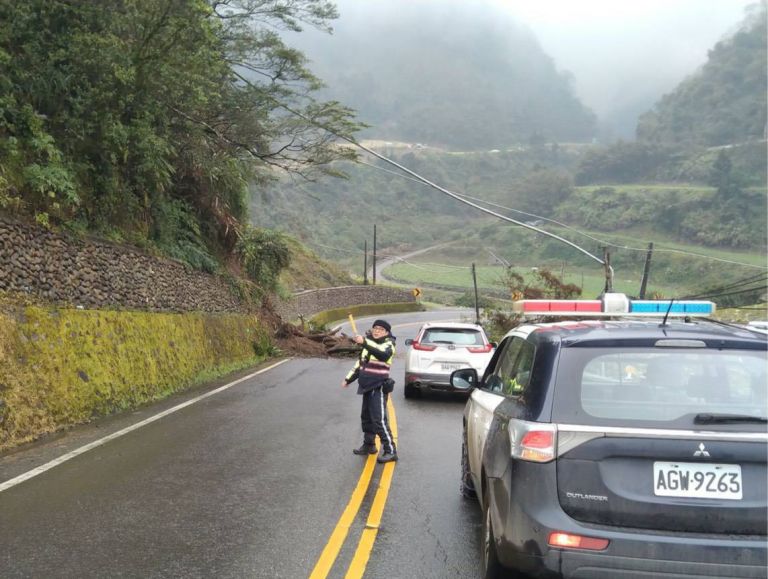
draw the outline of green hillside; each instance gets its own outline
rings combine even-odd
[[[336,167],[348,175],[347,179],[327,179],[311,182],[284,179],[268,187],[253,191],[250,217],[256,226],[280,228],[308,244],[323,257],[343,261],[352,253],[361,255],[365,239],[371,244],[373,223],[379,226],[378,244],[382,248],[417,248],[464,236],[461,223],[470,231],[474,226],[471,221],[478,216],[476,211],[449,199],[434,189],[405,178],[380,161],[370,164],[339,163]],[[541,145],[504,152],[455,154],[435,151],[416,151],[393,155],[402,164],[449,189],[516,207],[524,199],[536,199],[536,181],[531,175],[539,175],[543,182],[549,176],[558,176],[569,171],[577,163],[578,153],[559,146]],[[555,177],[554,182],[559,185],[561,178]]]
[[[294,239],[288,237],[287,244],[290,250],[290,264],[281,272],[279,280],[281,287],[288,291],[298,291],[309,289],[350,285],[355,283],[351,275],[338,265],[319,258],[316,254]]]
[[[640,117],[637,128],[637,141],[613,143],[588,151],[574,174],[578,185],[671,182],[714,186],[719,191],[715,198],[704,200],[701,210],[710,213],[709,218],[699,219],[696,228],[703,233],[695,237],[705,243],[745,247],[748,232],[721,227],[720,221],[732,221],[761,209],[765,200],[755,201],[747,188],[758,187],[764,191],[768,174],[766,139],[767,123],[766,108],[768,57],[766,53],[767,3],[763,0],[751,7],[738,30],[718,43],[710,50],[707,61],[700,69],[680,83],[675,90],[661,98],[652,109]],[[723,214],[716,219],[711,218],[719,209]]]
[[[766,4],[763,2],[755,6],[736,33],[718,43],[709,53],[707,62],[701,69],[682,82],[673,92],[663,97],[653,109],[640,118],[637,130],[638,139],[642,142],[707,147],[729,145],[766,138],[766,85],[767,81],[766,62]]]

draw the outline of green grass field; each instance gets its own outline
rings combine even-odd
[[[384,275],[407,285],[450,288],[462,292],[472,289],[471,264],[476,262],[479,289],[498,293],[507,291],[503,279],[505,268],[500,265],[491,265],[496,255],[513,262],[515,272],[532,282],[533,267],[547,267],[566,282],[581,286],[583,297],[594,297],[602,292],[605,283],[602,267],[598,262],[590,263],[573,250],[574,258],[566,258],[567,252],[561,252],[559,260],[538,241],[516,243],[498,232],[508,226],[490,221],[460,242],[453,242],[409,259],[407,263],[399,263],[385,270]],[[615,233],[581,230],[584,236],[571,229],[546,226],[550,231],[575,242],[593,252],[598,252],[596,238],[613,246],[614,290],[633,295],[639,295],[643,266],[648,240],[653,240],[655,247],[647,293],[657,292],[665,296],[679,296],[717,285],[720,278],[725,283],[765,271],[767,263],[765,254],[758,251],[744,251],[714,248],[677,242],[653,232],[638,228]],[[521,231],[522,235],[537,235]],[[550,247],[557,242],[547,241]],[[712,271],[720,272],[713,276]]]
[[[599,239],[608,241],[614,245],[633,247],[644,250],[649,240],[654,242],[655,252],[663,253],[667,252],[699,255],[703,259],[712,258],[764,267],[766,266],[766,255],[753,251],[743,251],[714,248],[676,242],[657,233],[638,230],[625,235],[578,229],[583,233]],[[576,242],[580,239],[589,239],[577,234],[575,236],[566,229],[553,226],[550,230],[554,233]]]
[[[385,276],[399,282],[416,287],[425,286],[447,286],[462,291],[471,290],[473,285],[470,267],[442,266],[431,263],[427,265],[399,263],[388,268],[384,272]],[[571,272],[566,271],[563,282],[572,283],[582,287],[582,296],[592,298],[600,294],[604,287],[605,280],[602,272],[596,267],[594,272],[575,271]],[[478,287],[481,293],[483,289],[498,292],[506,292],[506,287],[503,283],[503,277],[506,269],[502,266],[478,266],[476,270]],[[640,279],[618,279],[614,278],[614,291],[637,295],[640,287]],[[534,281],[534,273],[531,268],[512,268],[515,272],[521,275],[529,282]],[[651,288],[671,296],[677,289],[670,286],[655,286]]]

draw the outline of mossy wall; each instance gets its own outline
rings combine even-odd
[[[34,306],[0,314],[0,450],[33,439],[40,435],[159,399],[191,385],[262,361],[272,349],[269,333],[253,315],[190,313],[181,314],[67,309],[55,310]]]

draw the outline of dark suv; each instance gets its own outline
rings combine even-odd
[[[483,511],[483,561],[485,577],[505,576],[506,569],[534,577],[605,578],[766,577],[766,486],[767,336],[752,331],[707,320],[607,319],[524,325],[507,333],[481,379],[472,369],[457,370],[450,378],[455,388],[472,389],[465,411],[462,456],[462,493],[477,496]]]

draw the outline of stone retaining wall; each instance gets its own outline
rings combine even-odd
[[[410,291],[392,287],[367,285],[369,286],[349,286],[309,290],[295,294],[292,299],[281,303],[275,304],[275,308],[284,320],[291,321],[301,317],[308,318],[320,312],[355,305],[412,302],[417,301]]]
[[[151,256],[135,249],[105,242],[55,233],[43,228],[0,217],[0,290],[30,294],[50,303],[77,306],[87,309],[114,308],[121,309],[178,312],[193,311],[247,313],[251,308],[238,297],[237,291],[223,277],[200,272],[183,263]],[[299,292],[286,301],[276,301],[274,308],[286,320],[296,320],[301,316],[308,317],[322,311],[354,305],[411,302],[416,300],[409,291],[385,286],[346,286]]]
[[[230,312],[243,312],[248,309],[239,299],[236,293],[222,277],[203,273],[179,262],[154,257],[133,249],[93,240],[84,240],[67,235],[54,233],[43,228],[0,218],[0,289],[31,294],[49,302],[79,306],[88,309],[109,307],[136,310]]]

